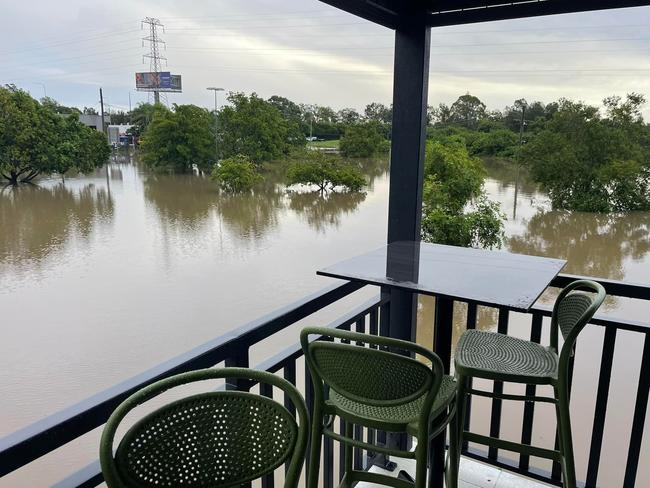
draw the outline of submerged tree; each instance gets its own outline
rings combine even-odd
[[[605,117],[601,115],[597,107],[561,99],[558,109],[526,146],[523,152],[523,159],[530,167],[532,176],[550,196],[554,208],[595,212],[650,210],[650,134],[641,117],[640,109],[645,100],[641,95],[631,94],[624,100],[614,96],[605,100]]]
[[[85,126],[79,122],[77,113],[73,113],[62,115],[55,112],[50,101],[45,105],[40,104],[27,93],[12,86],[0,88],[0,177],[15,185],[21,182],[29,182],[40,175],[48,175],[54,173],[64,174],[71,169],[81,172],[89,172],[102,165],[108,160],[110,149],[103,134]]]
[[[223,108],[219,113],[219,140],[220,156],[226,158],[240,154],[245,155],[256,163],[278,159],[288,154],[293,147],[305,145],[304,135],[297,120],[286,118],[281,110],[286,110],[288,115],[295,108],[278,98],[268,101],[261,98],[254,93],[248,96],[242,93],[231,93],[228,97],[229,105]]]
[[[141,144],[143,152],[143,160],[150,168],[183,172],[189,172],[195,164],[199,169],[208,170],[216,161],[214,134],[212,128],[213,118],[207,110],[194,105],[175,105],[172,111],[160,109],[155,111],[155,115],[142,137]]]
[[[500,247],[503,239],[503,218],[498,203],[488,200],[483,187],[485,175],[485,171],[480,160],[470,156],[463,141],[455,138],[449,138],[444,141],[434,141],[427,144],[423,201],[422,235],[424,239],[431,242],[461,246],[484,247]]]
[[[227,191],[235,193],[249,190],[258,182],[263,178],[258,173],[254,164],[247,156],[241,155],[237,155],[223,160],[214,167],[212,173],[212,178],[216,181]]]
[[[359,191],[367,184],[358,167],[344,162],[339,158],[326,155],[317,151],[305,151],[296,156],[296,161],[291,164],[287,172],[287,185],[299,184],[317,186],[321,192],[340,187],[355,192]]]

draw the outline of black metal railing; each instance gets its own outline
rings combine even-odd
[[[251,348],[359,290],[364,285],[348,283],[330,287],[239,328],[58,413],[44,419],[0,440],[0,477],[28,464],[78,438],[103,424],[117,405],[133,392],[161,378],[182,372],[221,364],[249,367]],[[635,484],[642,444],[650,383],[650,324],[598,315],[591,322],[591,326],[605,328],[590,444],[575,447],[589,453],[586,473],[577,473],[587,487],[597,487],[604,433],[608,422],[607,407],[617,334],[622,330],[638,334],[644,343],[632,422],[629,438],[624,478],[620,484],[624,488],[632,488]],[[328,326],[381,335],[386,335],[390,303],[388,295],[384,294],[368,300],[333,322]],[[313,393],[309,374],[305,367],[301,347],[297,343],[258,364],[256,368],[279,374],[292,383],[301,386],[310,408]],[[521,455],[514,459],[496,449],[481,451],[465,445],[465,455],[528,477],[560,486],[560,469],[556,464],[548,472],[533,466],[528,456]],[[467,328],[477,327],[479,304],[441,299],[436,302],[436,321],[447,326],[438,328],[446,332],[433,335],[445,362],[451,360],[451,333],[448,326],[458,306],[465,309],[463,320]],[[342,475],[342,450],[335,450],[332,439],[326,439],[323,444],[322,486],[333,488]],[[57,488],[96,487],[102,480],[99,463],[95,461],[55,484]],[[598,279],[610,295],[640,300],[650,300],[650,287]],[[537,305],[530,312],[530,341],[540,342],[552,309]],[[539,419],[533,403],[524,404],[520,433],[521,442],[529,444],[533,441],[533,427]],[[492,436],[500,436],[502,421],[502,400],[494,399],[486,426]],[[497,330],[502,333],[512,332],[511,310],[497,307]],[[355,437],[371,442],[384,440],[384,433],[357,427]],[[559,275],[550,286],[563,287],[581,276]],[[360,469],[365,461],[360,450],[354,450],[354,465]],[[270,475],[261,480],[263,488],[274,488],[274,477]],[[274,393],[268,388],[261,388],[259,393],[270,396]],[[536,387],[528,385],[526,395],[534,395]],[[467,426],[472,418],[471,403],[467,411]],[[495,381],[494,388],[498,392],[504,386]],[[252,385],[239,385],[247,390]],[[338,427],[344,432],[342,422]],[[519,325],[516,332],[521,336]]]

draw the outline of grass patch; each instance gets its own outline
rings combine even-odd
[[[339,140],[326,140],[322,141],[314,141],[308,142],[308,146],[311,147],[330,148],[334,148],[338,149],[339,147]]]

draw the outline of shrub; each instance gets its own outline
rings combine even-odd
[[[344,188],[348,191],[360,191],[366,182],[358,168],[342,162],[339,158],[328,156],[317,151],[308,151],[298,156],[298,160],[291,164],[287,172],[287,185],[301,184],[317,186],[322,192],[336,187],[340,187]]]
[[[370,157],[382,151],[386,150],[387,146],[384,137],[383,137],[377,124],[369,122],[360,124],[353,125],[347,128],[340,141],[340,150],[345,156],[354,157]]]
[[[258,174],[255,166],[249,158],[243,155],[237,155],[224,160],[214,167],[212,173],[212,178],[216,181],[227,191],[234,193],[248,191],[258,182],[263,178]]]

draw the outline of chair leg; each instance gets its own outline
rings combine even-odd
[[[353,446],[346,444],[345,447],[345,454],[344,465],[345,473],[351,473],[353,469]],[[345,421],[345,437],[352,439],[353,437],[353,423],[349,421]]]
[[[419,439],[416,447],[416,467],[414,488],[427,488],[428,450],[429,443],[428,439],[428,435],[424,435],[422,439]],[[430,477],[431,473],[429,473]]]
[[[322,421],[323,423],[322,413],[315,409],[312,421],[312,429],[310,443],[310,447],[309,464],[307,474],[308,479],[307,484],[307,488],[318,488],[322,440],[323,432]]]
[[[572,438],[568,396],[566,387],[559,386],[555,388],[555,395],[558,402],[556,411],[559,434],[559,441],[562,460],[563,482],[565,488],[576,488],[576,480]]]
[[[459,476],[460,458],[462,447],[462,436],[464,428],[464,423],[466,399],[466,388],[467,380],[464,376],[458,375],[457,381],[456,413],[450,425],[450,437],[449,460],[447,468],[447,488],[457,488]]]

